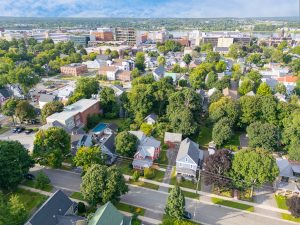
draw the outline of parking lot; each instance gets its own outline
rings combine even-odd
[[[12,128],[11,130],[7,132],[0,135],[0,140],[15,140],[20,142],[26,148],[31,152],[32,152],[33,148],[34,137],[35,133],[33,132],[30,134],[25,134],[24,130],[22,133],[13,133]]]

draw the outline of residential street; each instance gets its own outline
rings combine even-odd
[[[274,224],[278,225],[295,224],[278,219],[266,217],[255,213],[242,212],[234,209],[222,207],[209,203],[200,202],[195,200],[186,199],[186,209],[193,214],[194,219],[204,224],[219,225],[238,225],[242,224],[253,225],[270,225]],[[122,201],[126,203],[142,207],[149,211],[152,211],[154,215],[163,213],[168,193],[153,190],[139,187],[130,186],[130,191],[126,195],[122,196]],[[56,187],[71,191],[79,191],[81,179],[79,174],[73,172],[35,167],[33,170],[38,171],[36,170],[42,169],[49,177],[52,184]]]

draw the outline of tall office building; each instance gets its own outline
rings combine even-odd
[[[115,40],[118,41],[125,42],[129,45],[135,45],[137,41],[136,34],[136,32],[134,28],[116,28],[115,31]]]
[[[111,28],[97,28],[97,30],[95,31],[90,31],[91,39],[91,40],[98,41],[113,41],[114,39],[113,32]]]

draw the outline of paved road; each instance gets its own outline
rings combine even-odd
[[[13,140],[18,141],[26,148],[30,151],[32,151],[33,147],[34,137],[35,133],[33,133],[26,135],[25,132],[19,133],[13,133],[11,128],[11,130],[5,133],[0,135],[0,140]]]
[[[210,203],[205,203],[189,199],[186,199],[186,209],[194,215],[194,219],[204,224],[219,225],[274,225],[285,225],[292,224],[278,219],[266,217],[253,213],[248,213],[235,210],[234,209],[221,207]],[[153,212],[154,215],[163,215],[165,204],[168,194],[168,193],[156,191],[144,188],[130,186],[130,191],[126,195],[122,196],[122,201],[131,204],[142,207]],[[66,171],[42,168],[43,171],[48,175],[53,185],[57,187],[64,188],[67,190],[79,191],[81,180],[80,175],[75,173]],[[34,168],[32,173],[36,173],[40,168]]]

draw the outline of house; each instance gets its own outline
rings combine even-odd
[[[86,65],[79,63],[74,63],[60,67],[60,70],[62,74],[69,75],[78,76],[87,72],[88,72],[87,65]]]
[[[157,67],[153,72],[154,79],[157,81],[164,77],[164,75],[165,71],[164,66],[160,65],[162,66]]]
[[[67,85],[63,87],[56,90],[51,93],[56,96],[57,96],[58,99],[64,103],[67,103],[68,100],[73,93],[75,89],[75,84],[74,86],[72,85]]]
[[[228,97],[235,100],[239,98],[238,92],[235,90],[230,89],[228,88],[224,88],[222,92],[225,97],[227,96]]]
[[[119,85],[111,85],[111,88],[114,90],[115,94],[116,97],[120,97],[125,91],[125,89]]]
[[[116,209],[114,205],[110,202],[108,202],[96,210],[93,216],[88,223],[88,225],[131,225],[131,222],[132,218],[127,216],[125,216]]]
[[[71,144],[73,152],[74,153],[76,153],[77,149],[79,149],[81,147],[91,147],[93,144],[92,140],[92,136],[87,134],[72,134],[71,137]]]
[[[297,80],[298,82],[298,77],[296,76],[286,76],[282,77],[276,78],[278,82],[284,84],[286,88],[287,92],[288,95],[292,94],[292,93],[294,90],[296,86]]]
[[[274,93],[274,97],[278,99],[279,101],[283,102],[287,102],[286,97],[284,94],[276,93],[275,95]]]
[[[137,151],[134,156],[134,159],[132,164],[134,169],[142,169],[151,167],[153,165],[153,161],[157,159],[159,156],[161,147],[160,146],[161,142],[152,137],[148,137],[141,131],[128,131],[132,134],[136,136],[138,140],[138,144]]]
[[[47,123],[39,128],[39,129],[46,130],[52,127],[58,127],[64,129],[67,133],[71,133],[71,130],[70,130],[63,124],[56,120],[54,121],[50,121],[52,122]]]
[[[104,75],[106,76],[108,80],[116,80],[116,74],[119,69],[115,66],[102,66],[101,68],[100,66],[99,73],[100,75]]]
[[[132,80],[131,73],[131,71],[125,70],[118,70],[116,74],[116,75],[115,79],[118,80],[122,81],[123,82],[128,82]]]
[[[300,193],[300,163],[294,162],[284,158],[276,158],[276,163],[279,169],[279,176],[276,180],[275,183],[275,187],[282,190],[286,191],[290,191],[294,193]]]
[[[152,113],[148,115],[144,120],[144,122],[148,123],[146,124],[154,125],[157,121],[158,116],[156,114]]]
[[[10,96],[10,95],[7,89],[3,88],[1,88],[0,91],[0,104],[1,106],[3,102],[4,103]]]
[[[209,89],[207,93],[208,98],[209,98],[218,90],[215,88],[211,88],[213,89]]]
[[[96,58],[94,61],[88,61],[81,63],[85,65],[86,65],[88,69],[100,69],[101,66],[105,66],[106,65],[106,61],[102,60]]]
[[[66,195],[60,190],[58,190],[50,197],[48,199],[33,215],[24,225],[71,225],[75,224],[80,221],[85,221],[85,218],[76,215],[77,207],[77,203],[74,202]]]
[[[164,143],[168,145],[170,149],[171,148],[174,148],[175,146],[180,144],[182,140],[182,135],[181,133],[177,133],[165,132],[164,139]]]
[[[45,94],[41,94],[39,98],[39,106],[41,110],[44,106],[45,105],[48,103],[53,101],[56,100],[56,96],[55,95]]]
[[[100,105],[98,100],[90,99],[82,99],[70,105],[65,107],[65,109],[61,112],[55,113],[46,118],[47,123],[51,123],[52,122],[57,121],[67,127],[67,129],[71,130],[76,127],[84,127],[87,123],[88,116],[94,114],[99,114],[100,112]]]
[[[178,153],[176,159],[176,173],[183,176],[191,177],[195,178],[196,176],[202,161],[203,161],[204,153],[203,151],[199,149],[199,145],[188,138],[186,138],[181,142]]]
[[[20,85],[14,84],[10,84],[12,85],[7,85],[7,86],[13,97],[17,98],[18,99],[25,99],[25,96],[22,90],[19,86]]]

